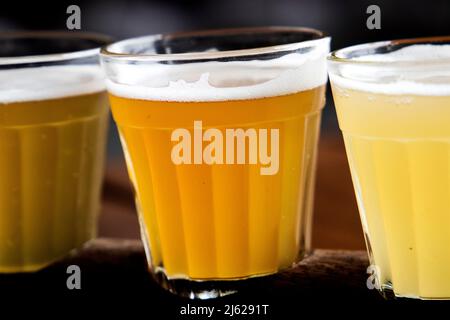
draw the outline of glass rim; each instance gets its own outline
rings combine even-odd
[[[450,58],[439,58],[427,60],[415,60],[406,61],[402,60],[396,61],[378,61],[364,60],[363,57],[375,53],[374,50],[381,48],[387,48],[388,50],[398,46],[401,48],[407,46],[417,44],[450,44],[450,36],[434,36],[432,37],[425,37],[401,39],[383,41],[379,41],[355,45],[350,46],[335,50],[328,54],[327,59],[328,61],[342,64],[350,64],[364,66],[362,65],[371,66],[390,66],[394,67],[423,65],[427,65],[446,64],[450,63]],[[358,57],[358,61],[353,57],[348,57],[348,55],[358,51],[366,51],[366,53]]]
[[[304,27],[274,26],[268,26],[266,27],[256,27],[226,28],[191,31],[182,32],[164,33],[131,38],[108,44],[102,47],[100,51],[100,55],[106,58],[115,59],[119,61],[178,61],[201,60],[208,60],[222,58],[240,57],[288,51],[304,48],[331,38],[326,33],[317,29]],[[317,38],[303,41],[277,45],[264,46],[253,48],[216,51],[182,52],[182,53],[125,53],[114,51],[112,47],[121,46],[129,44],[134,45],[147,41],[151,43],[164,37],[185,37],[203,35],[223,35],[242,32],[242,33],[261,32],[276,32],[278,31],[309,34],[317,36]]]
[[[50,39],[54,40],[65,39],[69,39],[90,40],[98,42],[98,46],[94,48],[70,51],[58,53],[49,53],[32,55],[16,56],[0,56],[0,65],[12,65],[36,63],[54,62],[77,59],[85,58],[98,55],[101,47],[113,41],[112,37],[100,33],[76,31],[6,31],[4,32],[0,32],[0,40],[5,39],[19,39],[23,38],[44,39]]]

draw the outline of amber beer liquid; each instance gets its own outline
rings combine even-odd
[[[215,62],[138,66],[130,65],[123,69],[123,76],[133,80],[134,84],[121,83],[119,70],[117,78],[111,77],[107,82],[113,116],[118,126],[132,183],[135,189],[143,239],[146,246],[151,272],[164,275],[168,280],[215,281],[236,280],[271,274],[288,267],[300,259],[308,249],[314,178],[314,171],[321,113],[323,107],[326,78],[324,57],[328,49],[328,39],[323,39],[323,47],[304,56],[294,53],[283,56],[275,61]],[[241,140],[234,135],[232,148],[233,158],[229,158],[230,134],[239,130],[248,134]],[[176,133],[180,130],[184,133],[191,149],[178,147],[182,141]],[[214,151],[208,152],[208,148],[220,139]],[[251,149],[253,143],[258,144],[258,153]],[[184,161],[172,159],[174,152]],[[238,161],[239,153],[246,154]],[[205,153],[216,160],[210,161]]]
[[[303,227],[298,231],[297,226],[306,223],[302,214],[303,205],[308,206],[311,195],[312,180],[305,172],[314,157],[320,122],[320,110],[323,106],[324,86],[293,94],[260,99],[212,102],[173,102],[142,100],[111,95],[112,110],[127,151],[128,166],[132,173],[142,215],[147,228],[153,263],[163,267],[168,276],[201,279],[239,278],[262,274],[268,274],[291,265],[305,249],[300,240],[305,236],[298,233],[306,231]],[[273,175],[261,175],[260,166],[247,164],[175,165],[171,160],[171,149],[175,143],[171,141],[171,131],[179,127],[192,129],[196,114],[201,114],[204,123],[215,128],[278,128],[280,137],[280,168],[278,173]]]
[[[108,115],[107,100],[100,68],[95,65],[81,65],[79,66],[54,66],[5,70],[0,70],[0,253],[0,272],[21,272],[38,270],[63,257],[95,236],[105,140]]]

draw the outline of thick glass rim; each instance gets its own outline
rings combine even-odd
[[[276,26],[270,26],[266,27],[227,28],[195,31],[180,32],[150,35],[123,40],[103,46],[100,51],[100,56],[120,61],[171,61],[206,60],[224,58],[249,56],[256,55],[296,50],[313,46],[325,40],[331,39],[327,34],[317,29],[302,27]],[[117,48],[125,46],[137,46],[145,42],[150,43],[166,38],[168,39],[176,37],[209,36],[220,36],[241,33],[243,34],[255,32],[287,32],[309,34],[315,38],[303,41],[277,45],[263,46],[254,48],[230,50],[216,51],[183,52],[181,53],[128,53],[120,52]]]
[[[85,58],[91,57],[99,54],[100,48],[105,45],[112,42],[112,38],[103,34],[90,32],[68,31],[7,31],[5,32],[0,32],[0,40],[5,39],[11,39],[11,40],[24,38],[35,39],[44,39],[57,41],[59,39],[89,40],[98,43],[98,46],[91,49],[86,49],[57,53],[53,53],[33,55],[15,56],[0,56],[0,65],[12,65],[36,63],[53,62]]]
[[[397,50],[403,47],[418,44],[450,44],[450,36],[437,36],[433,37],[427,37],[382,41],[360,44],[347,47],[333,51],[326,57],[328,61],[337,63],[348,64],[374,66],[390,66],[394,67],[399,66],[415,66],[418,64],[423,65],[450,64],[450,59],[442,58],[433,59],[422,61],[376,61],[364,60],[364,56],[366,56],[377,53],[386,53]],[[355,55],[359,52],[363,53],[360,55]],[[356,61],[355,57],[359,57]]]

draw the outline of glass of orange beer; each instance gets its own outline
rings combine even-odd
[[[330,55],[329,68],[333,94],[340,126],[344,139],[371,264],[369,271],[375,276],[372,285],[380,290],[387,297],[395,297],[422,299],[450,299],[450,252],[448,248],[450,241],[450,89],[450,37],[443,37],[379,42],[355,46],[336,51]]]
[[[94,34],[54,32],[22,33],[0,33],[0,272],[12,273],[38,270],[59,259],[95,236],[108,116],[108,108],[103,75],[98,60],[99,47],[107,43],[108,38]]]
[[[105,47],[101,54],[113,115],[119,129],[130,178],[134,187],[142,234],[151,273],[163,287],[182,296],[205,299],[233,293],[246,279],[274,274],[291,266],[305,255],[310,248],[311,219],[316,153],[326,80],[326,56],[329,50],[329,38],[319,31],[303,28],[274,27],[221,30],[149,36],[121,41]]]

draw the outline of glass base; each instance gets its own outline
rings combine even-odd
[[[379,292],[386,300],[399,300],[404,301],[425,300],[436,300],[441,301],[450,300],[450,297],[428,297],[413,295],[406,295],[396,294],[393,289],[391,282],[384,284]]]
[[[4,265],[0,264],[0,274],[12,274],[31,273],[40,271],[70,256],[76,255],[79,252],[90,245],[92,240],[94,236],[84,240],[79,244],[66,250],[54,255],[50,255],[46,257],[45,261],[40,261],[35,263],[31,263],[18,265]]]
[[[172,293],[181,297],[192,299],[197,299],[204,300],[217,298],[227,296],[238,292],[245,287],[247,287],[251,279],[267,277],[274,274],[263,274],[235,280],[231,279],[227,280],[198,280],[176,279],[169,279],[163,271],[159,270],[160,271],[150,271],[154,280],[162,287]]]

